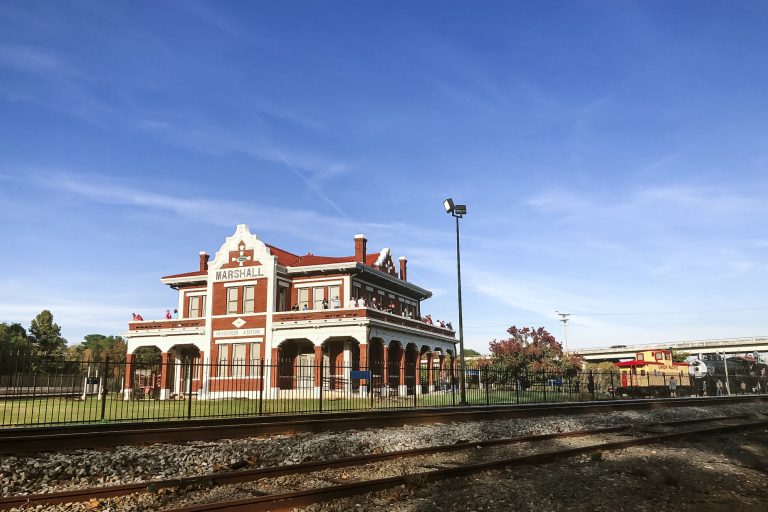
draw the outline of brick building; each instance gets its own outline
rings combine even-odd
[[[401,256],[396,267],[389,249],[368,254],[366,237],[355,235],[353,256],[329,257],[308,254],[300,256],[261,242],[245,225],[238,225],[234,234],[227,238],[211,262],[205,252],[199,254],[199,267],[196,271],[162,277],[161,282],[178,291],[178,319],[130,322],[127,334],[129,375],[125,395],[131,395],[133,354],[139,347],[150,346],[161,350],[160,399],[181,394],[187,381],[200,399],[224,396],[250,396],[260,391],[273,398],[319,392],[321,385],[341,386],[352,393],[385,392],[403,395],[433,392],[439,387],[436,381],[454,367],[455,331],[420,321],[422,301],[432,296],[431,292],[407,281],[407,260]],[[183,363],[193,359],[203,363],[192,367]],[[425,366],[438,372],[420,372],[415,369]],[[193,374],[189,382],[186,368]],[[366,305],[356,304],[362,298]]]

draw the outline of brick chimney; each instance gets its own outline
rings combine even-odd
[[[210,257],[206,252],[202,251],[199,254],[199,271],[207,271],[208,269],[208,265],[209,257]]]
[[[399,275],[400,279],[404,281],[407,281],[407,259],[403,256],[402,255],[399,259],[400,268]]]
[[[366,260],[367,250],[367,240],[363,234],[358,234],[354,236],[355,246],[355,261],[365,264]]]

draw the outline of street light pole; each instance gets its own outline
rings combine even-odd
[[[466,205],[455,205],[450,197],[444,201],[444,205],[446,212],[452,215],[456,220],[456,239],[458,295],[459,333],[459,342],[460,354],[459,358],[460,364],[460,405],[467,405],[465,379],[466,370],[464,349],[463,326],[463,314],[462,303],[461,280],[460,249],[460,242],[459,219],[463,217],[467,211]]]
[[[570,314],[571,313],[562,313],[558,311],[555,312],[562,318],[559,320],[563,322],[564,330],[564,352],[567,351],[568,344],[567,333],[567,322],[569,318]]]

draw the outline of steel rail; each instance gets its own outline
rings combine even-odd
[[[190,506],[170,510],[167,512],[263,512],[267,511],[276,512],[288,510],[337,499],[384,490],[403,485],[410,485],[416,478],[421,483],[431,482],[470,475],[475,473],[509,467],[544,463],[596,451],[607,451],[662,442],[687,436],[738,431],[768,426],[768,419],[733,425],[662,434],[635,439],[595,444],[581,447],[546,452],[456,467],[372,480],[366,480],[315,489],[273,495],[261,496],[247,499]]]
[[[291,416],[243,418],[217,420],[170,421],[159,423],[125,423],[101,425],[0,429],[0,454],[15,454],[83,448],[107,448],[119,445],[143,444],[159,442],[179,442],[305,432],[337,431],[357,428],[384,427],[434,423],[440,421],[472,421],[506,417],[539,417],[558,414],[581,414],[625,410],[688,406],[705,406],[768,400],[768,394],[735,397],[706,397],[662,399],[617,400],[594,402],[485,406],[397,411],[349,413],[332,413]]]
[[[39,494],[11,496],[0,498],[0,511],[26,506],[51,505],[84,501],[94,498],[105,498],[126,495],[141,492],[154,492],[163,488],[195,488],[203,486],[228,485],[293,474],[301,474],[328,469],[371,464],[396,459],[438,453],[457,451],[479,447],[493,446],[604,434],[625,431],[629,426],[619,426],[587,430],[531,435],[471,442],[459,442],[449,445],[442,445],[376,454],[370,454],[297,464],[245,470],[239,470],[175,479],[153,481],[122,485],[90,488]],[[640,428],[677,426],[688,424],[743,419],[749,416],[744,414],[700,419],[677,420],[668,422],[637,425]]]

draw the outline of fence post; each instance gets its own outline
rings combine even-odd
[[[547,404],[547,387],[546,374],[544,370],[542,370],[543,391],[543,402]]]
[[[420,378],[421,364],[420,359],[414,362],[413,388],[414,392],[414,409],[418,408],[417,407],[417,381],[419,386],[421,386]],[[428,379],[429,381],[429,374]]]
[[[452,402],[452,406],[456,406],[456,387],[455,364],[455,359],[452,355],[451,362],[451,369],[450,373],[451,377],[451,386]]]
[[[613,372],[611,369],[610,373],[611,385],[611,396],[614,400],[616,396],[616,395],[614,383]]]
[[[260,361],[260,378],[259,401],[259,413],[258,411],[259,416],[263,415],[263,404],[264,382],[264,371],[265,361],[263,356]]]
[[[105,417],[106,402],[107,388],[107,383],[109,364],[109,355],[105,359],[104,367],[102,375],[101,408],[101,420],[104,421]]]
[[[188,369],[188,375],[187,398],[187,419],[191,419],[192,415],[192,392],[193,376],[194,358],[190,358]]]
[[[519,392],[520,382],[519,377],[518,370],[519,369],[515,368],[514,375],[515,390],[515,394],[516,404],[520,404],[519,396]]]
[[[319,412],[323,413],[323,391],[324,369],[324,361],[322,357],[320,359],[320,370],[319,368],[320,374],[319,407]]]
[[[489,369],[487,365],[484,367],[485,375],[485,383],[486,405],[490,405],[489,390]]]

